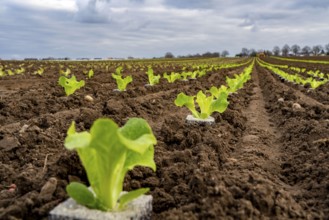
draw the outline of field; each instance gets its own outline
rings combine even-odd
[[[156,173],[148,168],[138,167],[127,174],[123,188],[128,191],[142,187],[150,187],[153,198],[153,219],[329,219],[329,81],[313,90],[308,82],[304,85],[286,81],[264,66],[264,62],[290,74],[298,74],[305,79],[318,70],[317,74],[311,76],[318,81],[327,82],[329,77],[329,64],[298,62],[267,57],[262,59],[220,59],[133,61],[62,61],[0,61],[0,66],[4,74],[0,78],[0,219],[39,219],[46,218],[50,210],[68,197],[65,188],[70,181],[79,181],[88,184],[87,177],[76,153],[65,149],[63,145],[67,130],[74,119],[79,131],[88,130],[96,119],[102,117],[111,118],[121,126],[131,117],[141,117],[148,121],[157,139],[155,150]],[[206,90],[213,86],[227,85],[226,78],[240,73],[254,61],[251,77],[242,88],[228,97],[229,105],[225,112],[213,114],[215,125],[186,124],[185,118],[190,113],[188,109],[178,107],[173,103],[180,91],[195,96],[199,90]],[[156,86],[145,86],[148,82],[146,73],[148,66],[152,66],[155,75],[186,70],[207,69],[206,74],[195,80],[168,82],[163,77]],[[69,69],[80,80],[84,78],[86,85],[67,97],[62,87],[58,85],[59,71]],[[123,66],[123,76],[131,75],[134,79],[125,92],[115,92],[116,84],[111,75],[118,66]],[[95,74],[89,79],[86,74],[91,68]],[[85,99],[86,94],[94,98],[92,102]],[[24,67],[24,73],[14,72]],[[40,75],[35,72],[41,69],[45,70]],[[306,69],[298,72],[295,68]],[[8,74],[7,70],[12,70],[13,74]]]

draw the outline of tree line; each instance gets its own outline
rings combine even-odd
[[[296,44],[290,46],[286,44],[281,48],[278,46],[274,46],[273,50],[272,51],[266,50],[259,50],[257,51],[253,49],[242,48],[241,52],[235,56],[257,56],[257,53],[265,53],[266,55],[285,56],[293,55],[296,56],[309,56],[314,55],[312,56],[325,55],[329,55],[329,43],[323,46],[321,45],[316,45],[312,47],[308,46],[306,46],[302,47]]]
[[[280,50],[280,47],[276,46],[274,47],[272,51],[275,56],[280,56],[278,55],[286,56],[290,55],[290,51],[294,56],[301,55],[308,56],[312,55],[317,56],[321,54],[324,54],[329,55],[329,43],[323,46],[321,45],[316,45],[312,47],[308,46],[306,46],[302,47],[296,44],[292,45],[291,47],[287,44],[285,44]]]
[[[222,57],[226,57],[230,54],[229,53],[227,50],[223,50],[221,53],[217,52],[206,52],[202,54],[197,53],[195,54],[182,55],[178,55],[177,58],[209,58]],[[172,52],[167,52],[164,57],[165,58],[175,58],[175,57]]]

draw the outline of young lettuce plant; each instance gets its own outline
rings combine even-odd
[[[118,66],[120,67],[116,68],[116,72],[112,74],[112,78],[114,78],[116,80],[117,86],[118,91],[122,91],[121,92],[126,90],[127,85],[133,81],[133,80],[132,76],[128,76],[125,78],[123,78],[122,73],[121,74],[123,68],[122,66]]]
[[[180,93],[177,97],[175,101],[175,105],[180,107],[185,106],[189,109],[194,117],[200,119],[207,119],[213,112],[217,112],[222,113],[227,109],[229,102],[227,101],[228,93],[229,92],[225,93],[223,92],[217,97],[219,98],[214,98],[214,96],[208,96],[208,97],[200,90],[197,94],[196,96],[189,96],[183,93]],[[200,112],[196,111],[195,100],[198,105],[200,109]]]
[[[173,72],[169,75],[166,73],[165,72],[163,78],[168,79],[166,80],[170,83],[173,83],[177,80],[181,78],[181,75],[178,73]]]
[[[91,69],[90,69],[87,76],[88,76],[89,79],[94,76],[94,71]]]
[[[65,140],[65,147],[70,150],[76,150],[83,165],[86,171],[88,179],[94,194],[88,190],[87,186],[80,183],[74,182],[70,183],[66,189],[69,195],[78,203],[93,209],[97,209],[105,211],[114,211],[122,209],[127,204],[134,199],[147,192],[149,188],[141,188],[122,195],[124,179],[127,172],[137,166],[143,166],[148,167],[155,171],[156,167],[154,160],[154,146],[156,143],[156,139],[149,125],[144,119],[136,118],[131,118],[123,127],[119,128],[117,124],[110,119],[99,119],[95,121],[91,128],[90,133],[86,131],[82,132],[76,132],[75,125],[73,121],[67,133],[68,135]]]
[[[44,72],[44,68],[41,67],[41,68],[34,72],[36,73],[33,74],[41,76]]]
[[[0,77],[2,77],[6,75],[6,74],[4,70],[0,68]]]
[[[227,87],[223,85],[219,88],[218,88],[214,86],[212,86],[209,90],[209,91],[213,97],[214,96],[216,99],[223,98],[226,96],[226,100],[229,93],[229,91]]]
[[[66,70],[67,71],[60,70],[60,74],[61,74],[67,77],[69,74],[70,76],[71,71],[68,67]]]
[[[72,94],[78,89],[79,89],[85,85],[85,80],[77,81],[75,76],[73,74],[71,78],[67,78],[64,76],[60,76],[58,81],[59,85],[61,85],[64,89],[67,97],[68,96]]]
[[[128,84],[132,82],[132,76],[128,76],[125,78],[121,77],[123,76],[121,75],[112,74],[112,76],[116,81],[118,90],[122,92],[123,91],[125,91]]]
[[[146,73],[148,76],[149,85],[154,86],[152,85],[158,84],[161,76],[159,75],[154,75],[154,71],[153,71],[152,67],[149,67],[147,73]]]
[[[15,75],[13,71],[10,69],[8,69],[7,72],[8,75],[11,76]]]
[[[22,66],[20,69],[17,69],[15,70],[16,74],[22,74],[26,71],[25,70]]]
[[[204,70],[199,70],[198,72],[198,76],[199,78],[205,76],[206,74],[206,70],[202,69]]]
[[[314,79],[313,80],[309,82],[312,89],[315,89],[324,84],[328,82],[328,80],[318,81]]]
[[[188,71],[185,71],[181,73],[182,80],[184,81],[188,81],[188,77],[192,75],[192,72]]]
[[[194,79],[194,81],[197,77],[198,73],[198,71],[196,70],[192,72],[190,76],[190,79]]]

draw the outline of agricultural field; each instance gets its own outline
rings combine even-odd
[[[296,62],[269,57],[263,58],[177,59],[170,60],[100,61],[0,61],[0,219],[46,219],[50,210],[69,197],[64,189],[72,180],[88,184],[88,179],[76,152],[67,150],[64,146],[67,131],[74,120],[78,131],[88,131],[97,118],[111,118],[121,127],[131,118],[136,117],[146,119],[158,141],[154,148],[155,172],[145,167],[137,167],[127,174],[123,188],[128,191],[144,187],[150,187],[148,194],[153,195],[153,206],[152,219],[329,219],[329,64],[303,61]],[[216,122],[212,124],[186,123],[186,116],[192,113],[187,108],[177,106],[177,96],[182,93],[192,97],[202,92],[213,98],[214,94],[208,91],[213,87],[227,91],[228,106],[221,112],[210,112]],[[60,84],[70,84],[73,75],[81,82],[76,91],[63,88]],[[117,86],[116,78],[132,78],[125,89]]]

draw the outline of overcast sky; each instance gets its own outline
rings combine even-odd
[[[302,47],[306,45],[313,46],[319,44],[324,45],[329,43],[329,0],[273,0],[269,1],[259,0],[0,0],[0,58],[49,57],[69,57],[73,58],[84,57],[147,57],[162,56],[168,51],[176,55],[183,55],[208,52],[220,52],[226,49],[233,55],[240,52],[242,47],[257,49],[272,49],[277,45],[281,47],[285,44],[298,44]]]

